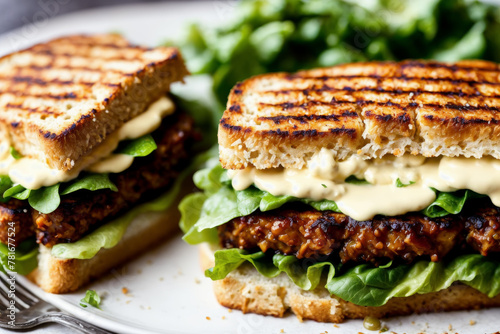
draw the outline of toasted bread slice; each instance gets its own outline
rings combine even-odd
[[[300,319],[309,319],[321,322],[327,322],[340,323],[348,319],[361,319],[367,316],[373,316],[379,318],[391,316],[409,315],[415,313],[439,312],[476,309],[491,307],[500,307],[500,296],[492,298],[468,286],[461,284],[455,284],[446,289],[436,292],[425,294],[419,294],[408,297],[390,299],[387,304],[379,307],[368,307],[356,305],[328,293],[325,288],[319,287],[311,291],[301,290],[284,273],[274,278],[267,278],[258,273],[251,265],[245,264],[231,272],[226,278],[214,282],[214,292],[219,304],[232,309],[238,309],[246,313],[254,313],[283,317],[287,311],[291,311]],[[213,250],[206,243],[200,247],[201,265],[204,270],[214,266]]]
[[[263,169],[282,166],[288,168],[302,168],[313,154],[323,147],[334,150],[338,161],[356,153],[369,158],[391,154],[399,156],[407,152],[429,156],[462,156],[479,158],[488,154],[500,159],[500,67],[496,64],[484,61],[469,60],[451,64],[429,61],[375,62],[347,64],[333,67],[303,71],[293,74],[280,73],[260,75],[237,84],[230,93],[227,108],[220,122],[219,131],[220,159],[223,167],[230,169],[240,169],[250,165]]]
[[[71,36],[58,39],[0,58],[0,107],[3,111],[0,115],[0,139],[9,141],[12,146],[23,155],[43,161],[53,168],[64,170],[70,170],[79,158],[86,155],[102,142],[107,136],[124,123],[145,110],[148,105],[167,91],[171,83],[182,79],[188,72],[183,63],[182,57],[176,48],[148,48],[131,45],[121,36],[114,34],[89,36]]]

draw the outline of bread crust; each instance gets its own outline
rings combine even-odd
[[[225,279],[214,281],[213,285],[215,295],[219,303],[228,308],[240,310],[244,313],[253,313],[283,317],[289,309],[300,319],[308,319],[323,322],[340,323],[348,319],[361,319],[367,316],[373,316],[378,318],[408,315],[415,313],[423,313],[478,309],[490,307],[500,307],[500,295],[492,298],[468,286],[461,284],[455,284],[448,288],[440,291],[426,294],[418,294],[408,297],[391,298],[385,305],[378,307],[369,307],[359,306],[330,295],[325,288],[319,287],[312,291],[306,291],[299,288],[292,283],[284,273],[272,279],[263,277],[250,265],[244,264],[228,275]],[[200,247],[200,253],[202,268],[207,269],[214,265],[213,250],[205,244]]]
[[[40,245],[40,252],[38,260],[38,268],[28,275],[29,278],[47,292],[59,294],[75,291],[92,280],[100,277],[115,267],[138,255],[178,232],[178,223],[180,214],[177,208],[179,199],[165,211],[144,213],[139,215],[131,222],[124,235],[117,245],[109,249],[101,249],[93,258],[84,260],[76,259],[63,259],[52,256],[50,248]]]
[[[356,154],[369,158],[380,157],[387,154],[400,156],[406,152],[428,156],[462,156],[479,158],[487,154],[500,159],[500,69],[497,64],[478,60],[463,61],[452,64],[429,61],[409,61],[398,62],[375,62],[346,64],[333,67],[302,71],[294,74],[280,73],[259,75],[237,84],[230,93],[227,106],[219,125],[220,161],[225,169],[241,169],[250,165],[260,169],[277,167],[302,168],[311,156],[321,148],[331,149],[339,161]]]
[[[37,159],[56,169],[69,170],[77,164],[79,158],[88,154],[113,132],[127,121],[141,113],[153,102],[168,90],[172,82],[181,81],[188,73],[180,53],[176,48],[168,47],[149,48],[132,45],[120,35],[113,34],[87,36],[79,35],[60,38],[0,58],[0,67],[2,71],[0,78],[0,107],[6,111],[0,114],[0,139],[7,140],[23,155]]]

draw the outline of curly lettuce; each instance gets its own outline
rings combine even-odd
[[[244,263],[249,263],[262,275],[269,278],[275,277],[281,274],[287,275],[294,284],[305,290],[312,290],[322,284],[331,294],[358,305],[365,306],[382,306],[395,297],[407,297],[417,294],[422,294],[434,292],[450,287],[454,282],[459,282],[469,286],[487,295],[492,298],[500,294],[500,261],[488,258],[478,254],[468,254],[460,255],[447,261],[434,262],[428,261],[419,261],[411,265],[389,264],[385,266],[377,267],[367,264],[358,265],[345,269],[340,264],[327,261],[300,260],[291,255],[286,256],[278,254],[268,255],[261,252],[251,253],[238,249],[224,249],[215,252],[215,266],[205,271],[205,275],[213,280],[223,279],[231,272]],[[322,277],[326,277],[325,284],[321,283]]]

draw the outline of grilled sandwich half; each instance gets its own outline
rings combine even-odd
[[[429,61],[356,63],[298,72],[259,75],[237,84],[232,90],[219,127],[219,163],[195,175],[195,182],[205,193],[190,196],[183,200],[185,240],[194,244],[205,241],[212,245],[203,247],[207,276],[213,279],[216,296],[222,305],[248,312],[280,316],[290,309],[300,318],[331,322],[371,315],[381,317],[419,312],[432,312],[500,306],[500,146],[499,117],[500,67],[496,64],[483,61],[464,61],[452,64]],[[188,208],[198,208],[195,214],[187,214]]]
[[[177,48],[150,48],[133,45],[117,34],[67,36],[0,58],[0,152],[1,201],[0,206],[0,243],[17,249],[17,262],[11,266],[4,253],[1,261],[5,269],[30,275],[46,291],[57,293],[72,291],[165,237],[176,226],[165,221],[176,216],[172,200],[179,187],[175,185],[179,176],[189,163],[191,145],[199,136],[190,117],[177,109],[167,93],[172,83],[182,81],[188,72]]]

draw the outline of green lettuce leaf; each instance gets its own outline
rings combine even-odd
[[[10,153],[13,158],[17,160],[23,157],[22,156],[12,145],[10,148]]]
[[[99,309],[101,309],[100,306],[101,299],[98,293],[94,290],[87,290],[85,296],[80,301],[80,306],[86,308],[88,304],[89,305]]]
[[[388,300],[394,297],[407,297],[416,294],[435,292],[449,287],[455,282],[460,282],[476,289],[486,294],[490,297],[494,297],[500,294],[500,262],[478,254],[467,254],[458,256],[451,260],[438,262],[420,261],[410,265],[394,265],[390,262],[387,266],[377,267],[366,264],[361,264],[345,270],[338,265],[327,261],[300,260],[291,255],[265,255],[261,252],[251,253],[237,249],[223,249],[215,252],[215,266],[206,271],[205,275],[214,280],[222,279],[245,262],[250,263],[263,276],[271,278],[283,273],[287,275],[297,286],[305,290],[313,290],[320,284],[322,277],[326,277],[326,283],[324,287],[332,294],[357,305],[366,306],[380,306],[386,304]]]
[[[406,187],[411,185],[415,183],[414,181],[408,181],[410,182],[406,184],[402,182],[399,178],[397,178],[396,183],[396,187]]]
[[[28,200],[30,206],[39,211],[46,214],[52,212],[57,209],[60,203],[59,189],[60,185],[59,183],[52,186],[47,187],[43,187],[39,189],[31,191]]]
[[[268,256],[261,252],[249,253],[247,251],[233,248],[229,249],[219,250],[215,252],[215,267],[205,270],[205,275],[213,280],[219,280],[224,278],[232,271],[236,269],[245,262],[251,263],[257,270],[262,275],[269,278],[275,277],[284,272],[299,287],[306,290],[311,290],[316,288],[320,282],[322,274],[326,266],[328,282],[334,277],[336,270],[334,264],[327,262],[322,262],[306,265],[294,256],[287,256],[276,254],[272,257]]]
[[[12,197],[20,200],[24,200],[28,199],[31,194],[31,190],[22,188],[25,189],[12,195]]]
[[[72,182],[65,186],[64,190],[60,192],[60,195],[66,195],[79,190],[85,190],[94,191],[104,189],[109,189],[116,192],[118,189],[115,184],[110,181],[108,174],[87,174],[82,176],[81,176],[76,180]]]
[[[449,214],[457,214],[461,212],[468,199],[478,198],[485,197],[485,195],[481,195],[469,190],[462,190],[454,192],[440,192],[436,191],[437,195],[436,200],[421,212],[427,216],[432,218],[445,216]]]
[[[113,153],[119,153],[129,155],[135,157],[142,157],[146,156],[150,154],[158,148],[153,138],[150,134],[148,134],[138,138],[131,140],[120,142],[119,147]]]
[[[8,178],[9,186],[3,193],[3,198],[6,199],[10,197],[12,197],[16,194],[20,193],[26,190],[27,189],[18,184],[16,185],[14,185],[8,176],[1,176],[4,178]]]
[[[12,183],[11,179],[8,176],[2,175],[0,177],[0,194],[4,194],[8,189],[12,187]],[[0,196],[0,202],[6,203],[9,199],[8,198],[4,198],[3,196],[4,195]]]
[[[9,252],[9,246],[8,246],[0,242],[0,270],[3,272],[15,272],[22,275],[26,275],[28,274],[37,267],[38,245],[34,239],[30,239],[23,242],[16,247],[10,249],[14,252]],[[11,256],[11,259],[8,257]],[[14,255],[12,258],[12,254]]]

